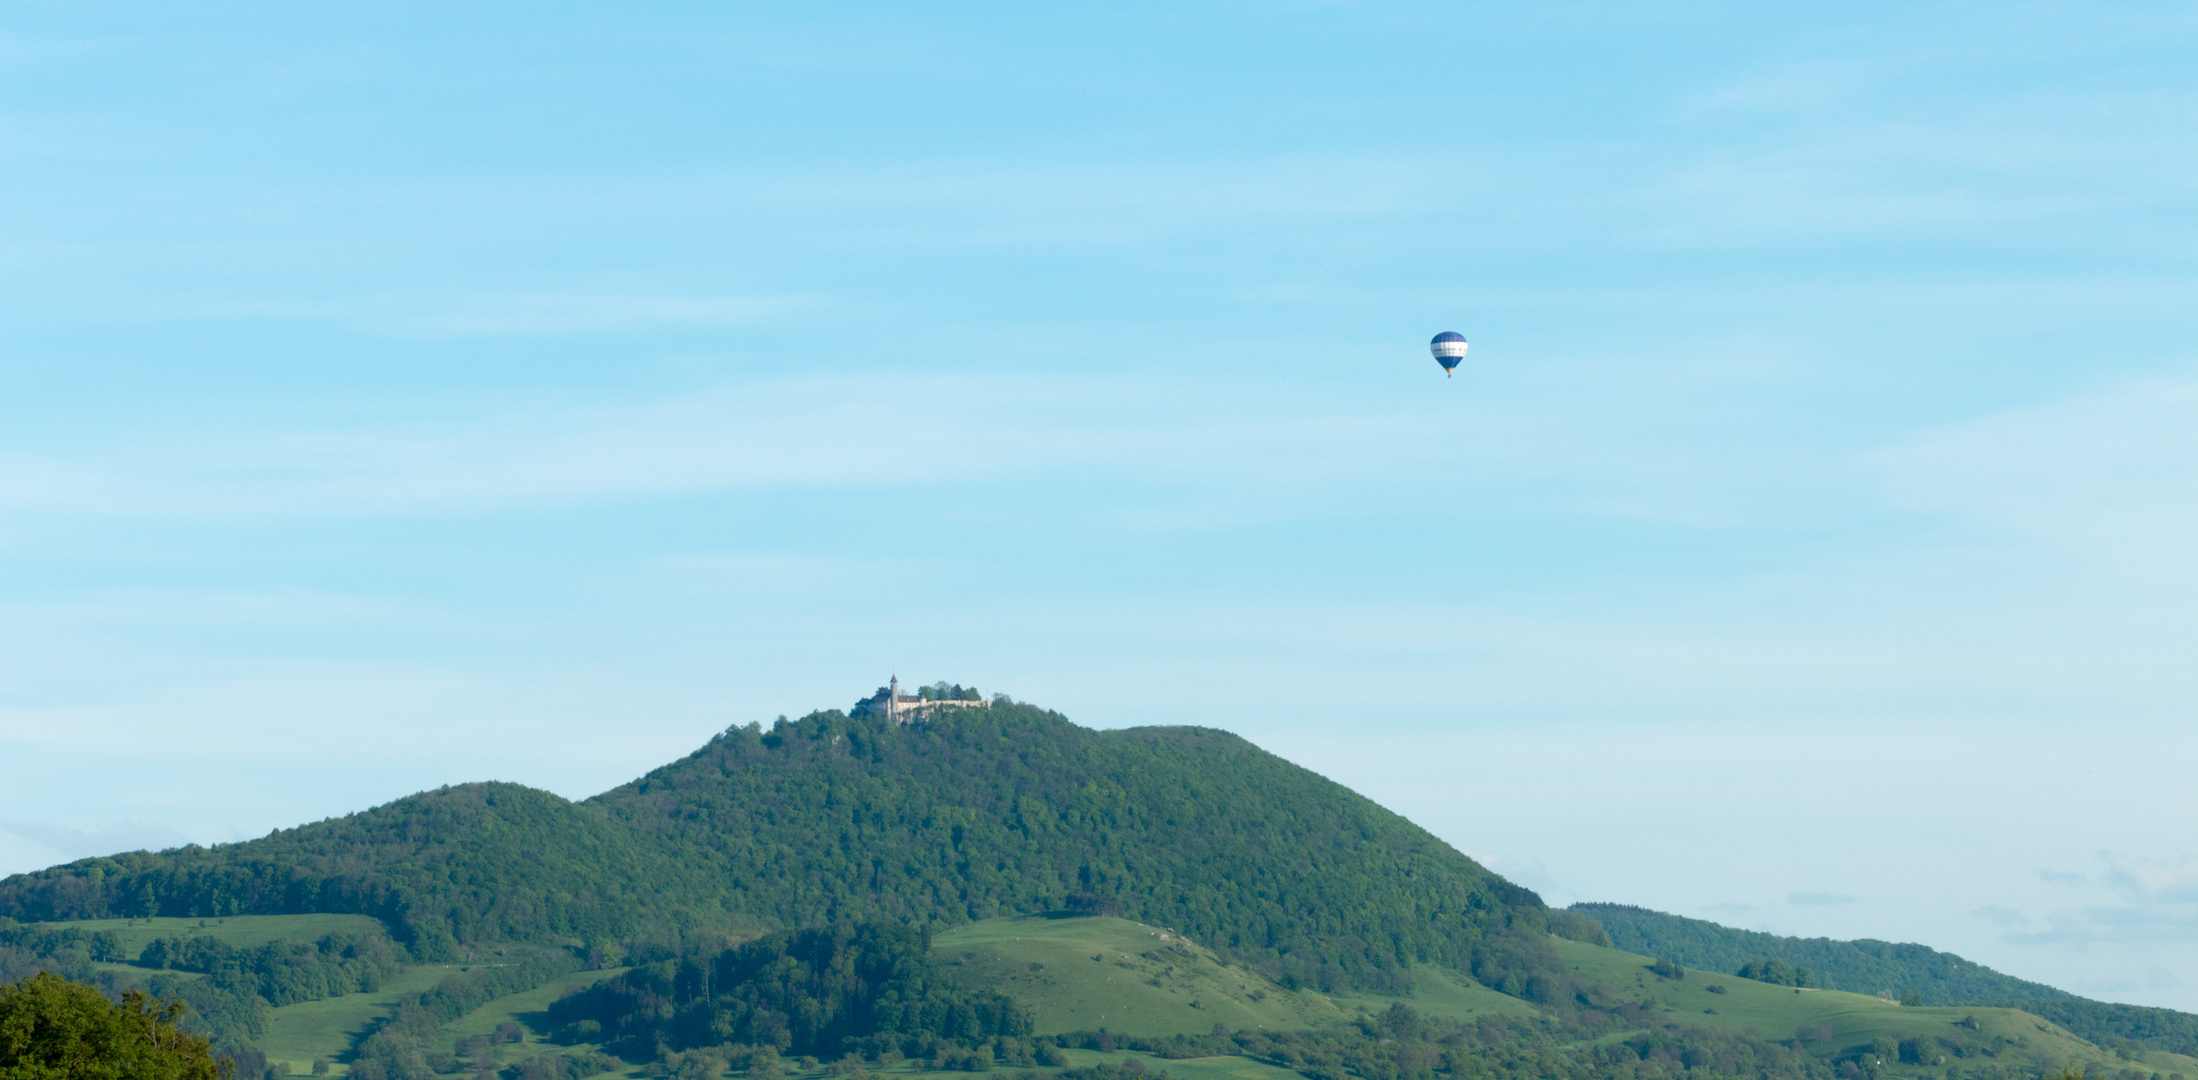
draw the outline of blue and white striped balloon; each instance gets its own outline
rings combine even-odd
[[[1447,378],[1467,353],[1468,343],[1464,336],[1455,332],[1445,331],[1435,336],[1431,343],[1431,351],[1434,357],[1445,370]]]

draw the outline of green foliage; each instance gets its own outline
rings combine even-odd
[[[220,1053],[235,1058],[268,1032],[273,1010],[257,993],[223,988],[200,976],[166,973],[135,973],[111,968],[94,972],[90,981],[111,999],[120,1000],[132,992],[141,992],[158,999],[183,1005],[176,1021],[181,1028],[207,1037]],[[242,1073],[246,1080],[253,1080],[255,1073]]]
[[[1816,985],[1813,973],[1809,969],[1796,967],[1782,960],[1773,958],[1759,958],[1740,966],[1735,972],[1737,976],[1775,985],[1797,987],[1812,987]]]
[[[1170,1080],[1167,1071],[1148,1072],[1140,1062],[1133,1058],[1121,1063],[1104,1062],[1088,1067],[1064,1069],[1055,1075],[1054,1080]]]
[[[853,1051],[874,1055],[887,1049],[910,1056],[936,1054],[944,1044],[963,1054],[996,1037],[1027,1037],[1032,1024],[1029,1012],[1001,994],[956,985],[933,968],[926,936],[907,927],[842,926],[771,935],[732,947],[693,950],[680,957],[636,968],[602,983],[575,990],[551,1005],[548,1014],[562,1042],[600,1042],[630,1058],[653,1058],[665,1052],[736,1044],[832,1058]]]
[[[2079,999],[2061,990],[2011,977],[1953,955],[1915,944],[1897,944],[1867,939],[1843,942],[1823,938],[1801,939],[1748,931],[1621,904],[1586,903],[1573,905],[1569,910],[1595,918],[1609,935],[1612,947],[1644,955],[1669,957],[1692,968],[1731,972],[1759,960],[1779,960],[1794,968],[1805,968],[1826,988],[1869,994],[1914,990],[1924,1005]]]
[[[498,1071],[499,1080],[581,1080],[604,1073],[623,1069],[624,1063],[609,1055],[590,1051],[580,1051],[569,1053],[529,1057]]]
[[[208,1043],[179,1029],[175,1022],[182,1007],[155,1001],[140,993],[128,994],[121,1002],[111,1002],[96,989],[43,971],[0,990],[0,1080],[226,1080],[231,1072],[212,1056]]]
[[[1497,991],[1548,1007],[1567,1007],[1587,1001],[1586,991],[1552,950],[1548,936],[1517,927],[1476,941],[1468,953],[1466,968],[1475,979]]]
[[[138,964],[159,974],[140,975],[92,965],[123,960],[120,936],[112,931],[86,931],[77,927],[49,927],[0,922],[0,983],[13,982],[41,969],[96,986],[110,999],[120,1000],[133,989],[182,1006],[176,1021],[181,1028],[204,1035],[226,1056],[238,1062],[240,1075],[252,1080],[264,1070],[253,1063],[253,1043],[267,1035],[273,1007],[374,989],[398,970],[395,946],[380,932],[326,935],[317,943],[278,941],[245,948],[206,935],[152,940],[140,954]],[[170,969],[206,975],[200,978],[166,974]]]
[[[71,981],[83,982],[90,981],[93,962],[109,962],[123,959],[119,942],[113,933],[88,932],[76,927],[56,928],[22,924],[0,916],[0,985],[12,983],[41,971],[53,972]]]
[[[1647,967],[1651,972],[1663,979],[1682,980],[1686,977],[1686,968],[1667,958],[1660,958]]]
[[[271,942],[249,949],[204,936],[157,939],[147,945],[136,961],[139,967],[206,973],[212,985],[235,992],[256,994],[275,1007],[361,992],[374,992],[400,968],[395,945],[379,933],[362,935],[329,935],[314,943]]]
[[[826,712],[771,728],[734,728],[680,762],[581,804],[510,784],[475,784],[429,792],[359,814],[232,845],[90,859],[0,882],[0,913],[39,920],[346,911],[382,918],[419,959],[449,959],[476,942],[565,938],[602,941],[759,923],[787,927],[855,920],[948,924],[1057,909],[1079,893],[1139,921],[1177,930],[1265,973],[1316,989],[1401,987],[1412,963],[1482,966],[1480,942],[1509,928],[1539,935],[1549,918],[1540,901],[1373,802],[1223,732],[1193,727],[1091,732],[1051,713],[998,700],[991,707],[947,710],[915,726]],[[1523,992],[1533,972],[1512,962],[1495,963]]]

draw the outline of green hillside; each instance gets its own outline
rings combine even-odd
[[[380,919],[421,958],[442,959],[462,954],[459,943],[515,939],[614,937],[634,930],[665,909],[667,897],[700,890],[700,877],[635,839],[598,809],[577,806],[553,794],[510,784],[484,782],[428,792],[345,817],[287,830],[243,843],[88,859],[0,881],[0,913],[26,921],[95,920],[151,916],[188,919],[287,914],[357,914]]]
[[[1292,991],[1172,931],[1122,919],[1026,916],[976,922],[936,936],[932,951],[957,975],[996,988],[1032,1007],[1038,1035],[1100,1029],[1135,1035],[1205,1034],[1217,1024],[1230,1029],[1294,1030],[1334,1025],[1360,1013],[1379,1012],[1400,999],[1429,1014],[1467,1020],[1486,1015],[1532,1016],[1538,1012],[1532,1004],[1487,988],[1464,974],[1426,965],[1413,969],[1409,996]]]
[[[1581,903],[1569,908],[1601,922],[1614,948],[1649,956],[1666,957],[1685,965],[1729,974],[1758,959],[1776,959],[1811,971],[1819,987],[1899,998],[1912,991],[1925,1004],[1956,1004],[2076,998],[2065,991],[2008,976],[1954,955],[1917,944],[1898,944],[1874,940],[1836,941],[1824,938],[1794,938],[1738,929],[1623,904]]]
[[[650,1080],[927,1078],[1004,1068],[1051,1080],[1138,1080],[1132,1056],[1187,1080],[2031,1080],[2070,1061],[2102,1080],[2191,1080],[2198,1073],[2198,1016],[2087,1001],[1917,945],[1778,938],[1618,905],[1580,905],[1559,913],[1373,802],[1225,733],[1196,727],[1091,732],[1043,710],[1003,703],[905,726],[862,712],[731,729],[684,759],[579,804],[513,784],[464,784],[244,843],[92,859],[0,881],[0,982],[43,968],[92,982],[110,995],[140,987],[187,1003],[186,1021],[216,1040],[248,1080],[325,1068],[354,1080],[578,1080],[613,1072]],[[1797,989],[1732,974],[1762,960],[1809,969],[1826,989]]]
[[[1935,1071],[1951,1065],[1953,1074],[2014,1069],[2017,1074],[2039,1075],[2069,1061],[2118,1075],[2133,1070],[2142,1076],[2198,1075],[2198,1058],[2154,1052],[2124,1058],[2042,1018],[2017,1009],[1961,1006],[1903,1006],[1892,1000],[1842,991],[1776,986],[1710,971],[1688,970],[1675,979],[1658,974],[1647,956],[1570,941],[1554,943],[1561,957],[1574,971],[1606,988],[1614,999],[1639,1001],[1665,1021],[1736,1032],[1752,1031],[1776,1040],[1798,1039],[1813,1055],[1833,1060],[1888,1056],[1894,1070]]]
[[[955,983],[1008,995],[1030,1010],[1030,1037],[1071,1036],[1072,1067],[1140,1057],[1184,1080],[1277,1080],[1286,1067],[1313,1080],[1410,1080],[1393,1065],[1415,1053],[1460,1055],[1447,1070],[1453,1077],[1652,1080],[1628,1062],[1652,1063],[1665,1053],[1731,1063],[1736,1051],[1756,1054],[1754,1065],[1706,1066],[1696,1080],[1738,1075],[1763,1080],[1840,1080],[1849,1066],[1880,1080],[2023,1080],[2069,1062],[2123,1080],[2198,1076],[2198,1059],[2139,1049],[2117,1054],[2027,1012],[1989,1007],[1906,1007],[1870,995],[1769,985],[1712,971],[1658,972],[1648,957],[1569,940],[1547,941],[1588,1002],[1541,1008],[1489,989],[1463,973],[1422,965],[1411,970],[1408,994],[1294,992],[1170,929],[1112,917],[1010,917],[965,924],[930,939],[934,969]],[[488,1055],[504,1080],[575,1080],[569,1063],[648,1076],[737,1065],[737,1050],[702,1060],[675,1052],[642,1070],[601,1057],[599,1045],[561,1041],[551,1017],[561,996],[620,977],[627,969],[553,973],[545,980],[409,1028],[409,1054],[424,1072],[405,1075],[384,1055],[373,1075],[401,1080],[464,1075]],[[317,1058],[344,1074],[368,1034],[405,1027],[406,1001],[428,1000],[513,958],[496,956],[489,965],[414,964],[375,991],[278,1008],[258,1046],[278,1073],[302,1073]],[[236,917],[202,927],[160,923],[134,931],[218,930],[236,947],[350,928],[311,917]],[[871,1064],[879,1076],[941,1078],[941,1061],[913,1058]],[[1121,1045],[1103,1052],[1087,1042],[1100,1029]],[[1414,1015],[1464,1024],[1430,1031]],[[1040,1075],[1062,1071],[1059,1065],[1013,1066]],[[792,1068],[789,1075],[825,1080],[821,1071]],[[1064,1080],[1131,1080],[1078,1074]],[[141,979],[143,970],[102,964]]]
[[[2198,1059],[2198,1016],[2170,1009],[2101,1002],[2077,998],[1991,1003],[2020,1008],[2055,1022],[2093,1042],[2118,1052],[2131,1053],[2164,1051]]]
[[[1032,1007],[1038,1036],[1101,1028],[1145,1035],[1204,1034],[1218,1023],[1231,1028],[1295,1029],[1338,1023],[1348,1014],[1314,991],[1288,991],[1241,964],[1229,964],[1213,952],[1169,931],[1117,918],[1050,918],[1029,916],[983,921],[936,936],[932,951],[949,971],[966,981],[996,989]]]
[[[1060,909],[1074,900],[1150,924],[1175,927],[1230,957],[1313,988],[1389,985],[1414,962],[1466,967],[1483,937],[1511,926],[1531,931],[1549,918],[1539,900],[1375,803],[1224,732],[1192,727],[1095,732],[1033,707],[1005,705],[948,713],[918,726],[829,711],[771,728],[733,728],[683,760],[580,804],[511,784],[460,785],[240,844],[95,858],[0,881],[0,913],[26,921],[347,913],[381,918],[419,959],[462,959],[468,947],[498,940],[581,941],[813,925],[843,918],[945,924]]]

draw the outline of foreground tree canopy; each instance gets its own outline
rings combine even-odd
[[[11,986],[0,987],[0,1080],[226,1080],[230,1071],[214,1058],[206,1040],[180,1030],[175,1022],[183,1006],[163,1003],[134,992],[113,1003],[93,988],[42,972]]]

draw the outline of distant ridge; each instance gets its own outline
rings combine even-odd
[[[2092,1042],[2119,1053],[2162,1051],[2198,1057],[2198,1015],[2162,1008],[2102,1002],[2004,974],[1954,955],[1916,944],[1898,944],[1870,939],[1848,941],[1771,935],[1621,904],[1580,902],[1566,910],[1598,920],[1615,948],[1647,956],[1668,958],[1684,966],[1727,973],[1758,959],[1778,959],[1807,970],[1826,988],[1899,997],[1912,990],[1923,1004],[2018,1008],[2051,1021]]]
[[[1729,974],[1757,959],[1776,959],[1810,970],[1821,987],[1853,992],[1899,996],[1912,990],[1927,1005],[2066,999],[2078,996],[2049,986],[2012,977],[1954,955],[1917,944],[1898,944],[1869,939],[1837,941],[1826,938],[1796,938],[1740,929],[1621,903],[1578,903],[1569,908],[1601,922],[1614,947],[1646,956],[1668,958],[1685,966]]]
[[[1477,944],[1496,933],[1537,948],[1551,915],[1535,894],[1506,881],[1393,812],[1226,732],[1193,726],[1092,731],[1045,710],[1005,702],[900,725],[879,714],[816,713],[795,722],[732,728],[682,760],[579,804],[516,784],[471,784],[426,792],[370,810],[236,844],[89,859],[0,881],[0,914],[31,922],[150,915],[189,917],[337,912],[377,916],[421,959],[448,957],[475,943],[511,940],[597,941],[873,919],[943,925],[1078,906],[1170,928],[1275,976],[1318,987],[1406,985],[1413,962],[1469,967]]]

